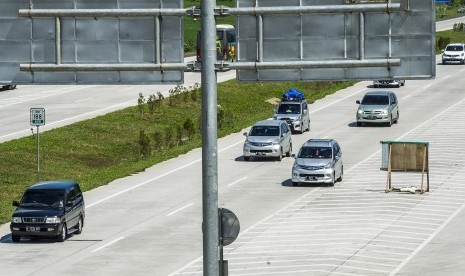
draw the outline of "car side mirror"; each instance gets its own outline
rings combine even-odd
[[[360,100],[356,100],[356,104],[360,104]]]
[[[16,207],[20,207],[18,206],[20,205],[18,201],[14,200],[16,201],[13,201],[12,205]]]
[[[296,158],[296,154],[291,154],[291,157],[295,159]]]
[[[277,109],[273,109],[273,113],[276,114],[277,113]]]
[[[248,132],[244,132],[243,134],[246,138],[248,136],[247,133]]]
[[[441,53],[444,53],[445,52],[444,48],[442,51],[441,49]]]
[[[68,207],[72,207],[73,206],[73,202],[67,202],[65,206]]]

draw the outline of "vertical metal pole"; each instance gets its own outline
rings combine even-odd
[[[360,60],[364,60],[365,44],[364,45],[365,39],[365,26],[364,13],[362,12],[360,12],[360,17],[359,22],[360,20],[360,27],[359,25],[360,30],[359,47],[359,58]]]
[[[218,181],[217,148],[217,85],[216,80],[215,65],[217,57],[216,50],[216,30],[214,14],[214,9],[216,4],[216,0],[202,0],[201,3],[202,10],[201,15],[202,20],[201,25],[201,35],[202,39],[201,44],[202,68],[201,74],[202,96],[202,191],[203,213],[203,276],[215,276],[219,274],[218,247],[219,236],[218,219]]]
[[[259,14],[258,17],[258,62],[263,62],[263,18],[261,14]]]
[[[55,53],[56,63],[57,65],[61,64],[61,26],[60,19],[61,18],[57,17],[55,19]]]
[[[157,64],[161,63],[161,43],[160,24],[160,18],[161,17],[157,16],[155,18],[155,64]]]
[[[39,133],[39,126],[37,126],[37,182],[41,181],[40,180],[40,149],[39,136],[40,138]]]

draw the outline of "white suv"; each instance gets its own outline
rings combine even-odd
[[[444,50],[442,52],[442,64],[445,64],[449,62],[459,62],[464,65],[465,61],[465,48],[464,44],[458,43],[454,43],[452,44],[448,44]]]

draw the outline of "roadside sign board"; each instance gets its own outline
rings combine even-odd
[[[237,35],[237,63],[256,63],[256,67],[252,69],[246,68],[237,70],[237,78],[241,81],[332,81],[388,79],[430,79],[435,77],[435,0],[393,0],[388,3],[384,0],[314,0],[310,1],[292,0],[285,1],[273,0],[237,0],[237,9],[257,9],[255,14],[238,14],[236,19]],[[271,66],[266,68],[259,66],[267,63],[282,63],[281,68]],[[294,8],[293,12],[284,13],[283,9],[290,10]],[[299,67],[299,63],[307,63],[306,67]],[[269,10],[259,13],[258,9]],[[306,10],[300,13],[294,9]],[[397,64],[388,64],[395,60]],[[364,10],[349,10],[359,8]],[[374,61],[379,62],[373,66]]]
[[[31,108],[30,111],[30,124],[33,126],[41,126],[45,125],[45,109],[43,108]]]
[[[156,12],[148,13],[149,10],[165,8],[182,9],[183,0],[161,0],[145,1],[123,0],[100,1],[66,0],[0,0],[0,83],[25,84],[134,84],[183,83],[183,70],[176,68],[169,69],[165,65],[184,63],[182,15],[160,15]],[[67,69],[56,72],[46,71],[20,70],[20,65],[26,65],[26,70],[35,66],[51,65],[68,66],[76,65],[92,67],[91,70],[79,70]],[[98,65],[105,65],[104,69],[94,70]],[[37,15],[37,13],[55,12],[53,14]],[[84,14],[83,12],[93,11],[93,14]],[[115,70],[109,66],[121,66]],[[132,10],[142,11],[135,15]],[[144,66],[151,67],[143,70]]]

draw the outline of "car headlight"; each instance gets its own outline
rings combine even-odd
[[[244,145],[250,145],[250,142],[247,140],[245,140]]]
[[[332,167],[332,162],[330,162],[324,166],[324,169],[331,169]]]
[[[294,162],[293,169],[300,169],[301,167],[299,164],[295,163]]]
[[[60,222],[60,218],[56,217],[47,217],[46,219],[46,223],[53,224],[61,223]]]
[[[358,109],[357,113],[359,114],[363,114],[365,112],[361,109]]]
[[[382,110],[381,113],[383,115],[387,115],[388,114],[388,110]]]
[[[21,223],[22,222],[22,218],[20,217],[12,217],[11,222],[16,223]]]
[[[273,145],[278,145],[280,143],[279,139],[272,142]]]

